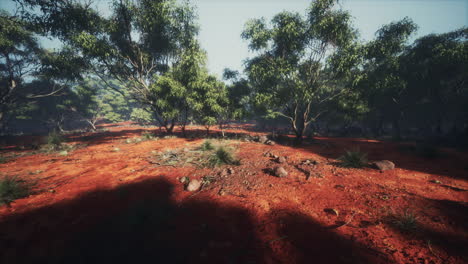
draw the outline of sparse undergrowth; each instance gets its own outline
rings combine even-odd
[[[153,152],[154,158],[151,158],[150,162],[154,164],[166,166],[184,166],[188,164],[194,165],[198,167],[211,167],[211,168],[224,165],[240,165],[240,161],[235,156],[231,147],[223,146],[217,146],[211,141],[205,141],[202,145],[192,150],[188,149],[189,148],[167,150],[162,152]]]
[[[24,181],[12,176],[7,176],[0,179],[0,205],[4,205],[4,204],[8,205],[15,200],[26,197],[30,194],[31,190],[31,186]]]
[[[344,155],[342,155],[339,159],[343,167],[360,168],[364,167],[368,165],[367,153],[362,152],[358,149],[354,150],[347,150]]]
[[[41,152],[50,153],[58,152],[60,155],[65,156],[69,154],[69,152],[75,149],[75,146],[67,144],[64,143],[64,140],[62,136],[58,133],[54,131],[48,135],[46,140],[46,144],[41,147],[40,150]]]

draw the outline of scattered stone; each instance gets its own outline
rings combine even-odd
[[[319,162],[315,160],[310,160],[308,159],[303,161],[302,160],[301,165],[317,165],[321,162]]]
[[[276,160],[276,162],[280,163],[281,164],[286,163],[286,158],[281,156],[280,158],[279,156]]]
[[[47,192],[53,193],[57,192],[53,189],[51,189]]]
[[[186,190],[190,192],[194,192],[200,189],[201,187],[201,182],[198,180],[191,180],[188,184],[186,188]]]
[[[235,172],[233,168],[228,168],[227,171],[228,174],[234,174],[234,172]]]
[[[268,138],[264,135],[263,135],[258,138],[258,142],[264,144],[268,141]]]
[[[273,172],[275,176],[281,178],[286,177],[288,176],[288,172],[282,167],[276,167]]]
[[[275,142],[271,140],[268,140],[264,143],[267,145],[271,145],[272,146],[277,144]]]
[[[432,180],[429,182],[437,184],[441,184],[441,181],[437,180]]]
[[[120,150],[120,148],[116,147],[114,148],[113,149],[114,152],[119,152]]]
[[[187,176],[180,178],[180,180],[179,181],[184,184],[188,184],[190,181],[189,177]]]
[[[226,194],[225,190],[222,188],[221,188],[218,193],[218,195],[223,196]]]
[[[375,167],[381,171],[391,170],[395,169],[395,164],[392,162],[387,160],[384,160],[380,161],[376,161],[372,163]]]
[[[337,189],[345,189],[345,186],[343,185],[335,185],[334,187]]]
[[[276,155],[270,155],[270,157],[274,159],[278,159],[278,156]]]

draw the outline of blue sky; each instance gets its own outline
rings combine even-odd
[[[237,70],[242,70],[243,61],[253,54],[248,51],[247,44],[240,36],[244,25],[248,19],[263,17],[269,19],[277,13],[285,10],[290,11],[295,11],[305,14],[307,8],[312,0],[191,0],[197,7],[201,29],[200,36],[201,45],[208,52],[208,67],[211,72],[220,76],[224,68],[228,67]],[[374,34],[382,25],[401,19],[406,16],[410,17],[420,27],[415,37],[433,33],[440,33],[454,30],[463,26],[468,26],[468,1],[460,0],[341,0],[342,8],[349,11],[354,18],[354,25],[359,31],[363,40],[369,40],[373,38]],[[15,7],[10,0],[0,0],[0,8],[10,11]],[[98,6],[103,9],[108,7],[106,2],[101,0]]]

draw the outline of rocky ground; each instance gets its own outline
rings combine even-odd
[[[143,138],[143,132],[161,133],[157,129],[132,126],[107,126],[107,131],[67,136],[67,144],[75,146],[71,151],[46,154],[29,149],[41,138],[19,137],[3,145],[2,156],[9,157],[0,167],[0,176],[15,176],[34,184],[34,194],[0,208],[0,263],[141,263],[149,261],[159,263],[466,263],[468,259],[466,251],[468,232],[467,224],[468,154],[444,148],[441,156],[430,159],[405,151],[405,144],[363,139],[318,137],[313,141],[306,141],[300,146],[294,146],[287,140],[280,141],[268,140],[263,134],[250,132],[248,127],[233,128],[227,132],[236,139],[212,141],[231,150],[241,164],[214,167],[202,166],[209,158],[200,148],[205,140],[201,129],[190,127],[188,138],[161,135],[156,138]],[[338,159],[347,149],[358,149],[368,153],[369,167],[357,169],[341,167]]]

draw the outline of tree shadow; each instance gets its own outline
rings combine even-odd
[[[290,212],[286,216],[274,219],[272,224],[278,227],[276,233],[287,236],[285,240],[275,241],[266,238],[272,234],[263,232],[261,226],[247,209],[234,206],[198,196],[189,197],[180,202],[174,201],[173,192],[175,187],[161,176],[156,179],[142,181],[107,190],[99,190],[88,192],[77,198],[30,211],[0,218],[0,263],[201,263],[352,263],[348,260],[358,260],[364,263],[375,263],[375,252],[366,250],[355,242],[344,238],[321,225],[309,217],[298,213]],[[379,261],[385,264],[385,259],[379,257]]]

